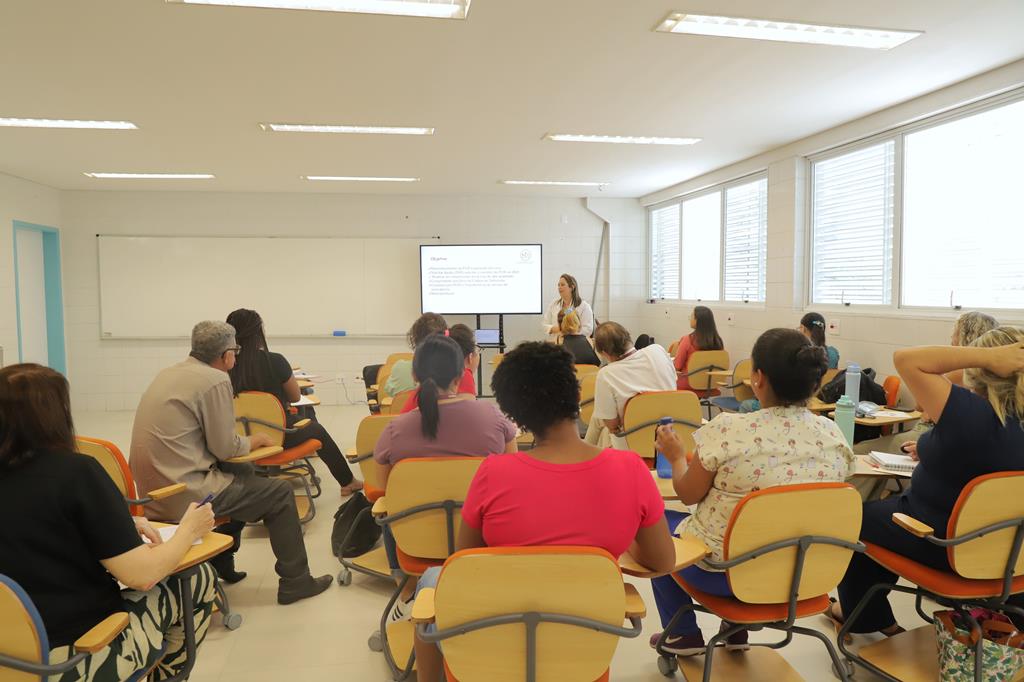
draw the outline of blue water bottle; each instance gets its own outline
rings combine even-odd
[[[845,395],[852,401],[855,407],[859,402],[859,392],[861,380],[861,370],[858,364],[852,362],[847,365],[845,376]]]
[[[854,420],[856,403],[852,400],[847,395],[843,395],[836,404],[835,415],[835,422],[839,427],[846,439],[851,448],[854,440]]]
[[[672,465],[665,456],[661,452],[656,450],[656,469],[658,477],[667,479],[672,477]],[[659,426],[672,424],[672,417],[663,417],[659,419]]]

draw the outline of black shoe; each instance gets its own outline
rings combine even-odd
[[[215,556],[210,562],[221,580],[228,584],[235,584],[247,577],[247,573],[242,571],[236,571],[234,561],[234,553],[226,553]]]
[[[333,583],[333,576],[329,574],[315,578],[310,575],[295,579],[279,579],[278,603],[284,605],[293,603],[303,599],[315,596],[325,591]]]
[[[745,629],[728,636],[725,646],[727,651],[746,651],[750,649],[749,640],[749,631]],[[723,621],[720,627],[720,633],[734,626],[733,624]]]

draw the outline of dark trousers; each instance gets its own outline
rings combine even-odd
[[[868,502],[864,504],[861,540],[884,547],[905,557],[939,570],[951,571],[945,549],[912,535],[895,524],[891,518],[893,513],[898,512],[912,514],[905,494],[878,501]],[[838,588],[838,592],[843,613],[846,618],[851,614],[871,586],[880,583],[896,584],[898,576],[875,562],[865,554],[854,553],[846,573]],[[855,633],[875,632],[890,627],[896,623],[886,592],[878,592],[861,613],[851,629]],[[934,526],[937,533],[944,534],[946,524],[942,522],[941,526]],[[931,524],[932,519],[919,519]]]
[[[319,440],[322,444],[319,454],[320,459],[326,464],[332,475],[340,485],[345,486],[353,481],[353,475],[340,449],[323,425],[316,421],[312,421],[309,425],[299,429],[295,432],[285,434],[283,446],[287,448],[295,447],[310,439]]]
[[[268,530],[271,546],[277,560],[275,570],[282,579],[300,578],[309,575],[308,561],[292,489],[288,482],[280,479],[272,479],[256,476],[252,465],[221,463],[221,469],[234,474],[234,479],[227,488],[214,498],[212,504],[215,516],[230,516],[232,520],[249,523],[261,521]]]

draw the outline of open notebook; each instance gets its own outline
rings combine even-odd
[[[875,451],[870,451],[869,456],[870,460],[881,468],[898,472],[912,472],[918,463],[918,462],[908,455],[900,454],[892,454]]]
[[[178,529],[178,525],[168,525],[159,527],[158,526],[157,530],[162,539],[163,542],[168,542]],[[199,538],[192,543],[194,547],[203,543]],[[144,538],[144,542],[150,542]]]

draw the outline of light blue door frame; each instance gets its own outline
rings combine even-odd
[[[66,359],[61,270],[60,249],[60,234],[58,229],[15,220],[13,224],[15,290],[16,298],[18,329],[18,360],[23,358],[22,337],[22,316],[19,280],[18,233],[22,231],[30,231],[40,233],[42,238],[45,291],[45,315],[46,321],[48,366],[66,375]]]

